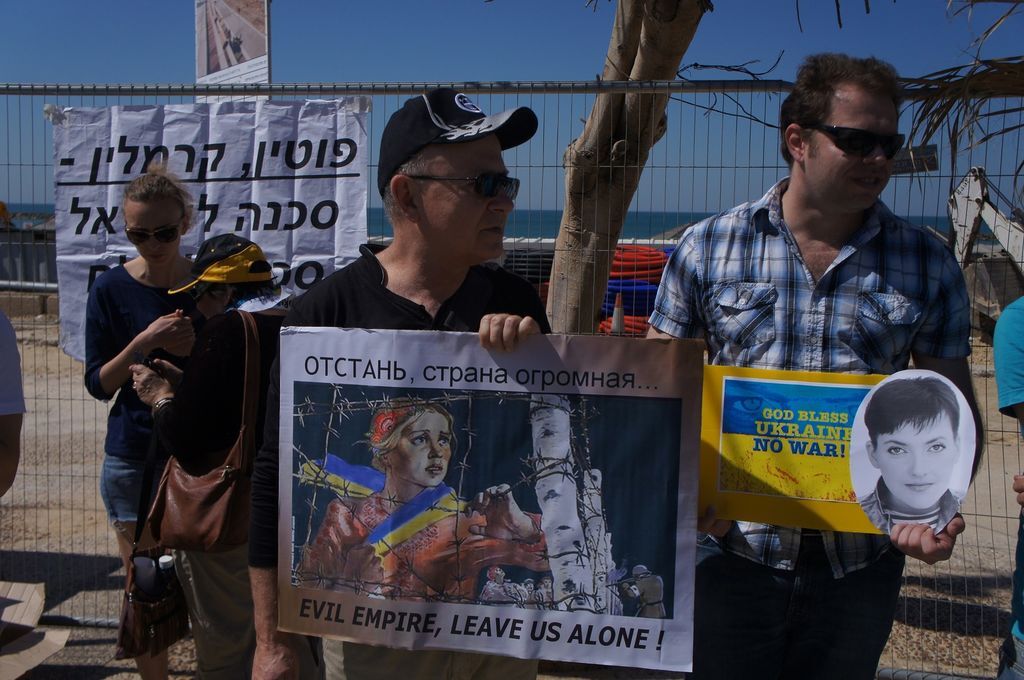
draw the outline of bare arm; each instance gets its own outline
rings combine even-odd
[[[189,354],[195,336],[191,321],[179,309],[169,314],[157,318],[147,328],[132,339],[125,348],[102,366],[99,371],[99,379],[102,389],[108,394],[113,394],[131,378],[130,366],[136,362],[135,353],[141,353],[144,357],[157,348],[162,348],[174,355],[185,356]]]
[[[253,680],[299,680],[299,658],[296,651],[297,645],[302,643],[300,636],[277,630],[278,614],[277,569],[250,567],[249,572],[254,608],[254,621],[257,640],[257,647],[254,658],[252,676]]]
[[[971,377],[970,367],[966,358],[952,359],[941,359],[924,355],[913,354],[915,368],[931,370],[949,379],[964,395],[971,409],[974,419],[976,431],[976,444],[974,460],[972,466],[972,480],[977,471],[982,457],[984,441],[984,431],[979,409],[976,400]]]
[[[0,496],[4,495],[10,488],[15,478],[20,458],[20,436],[23,418],[21,413],[14,414],[0,415]]]
[[[1013,478],[1012,488],[1016,495],[1016,502],[1024,509],[1024,475],[1019,474],[1015,474]],[[1019,427],[1024,428],[1024,407],[1024,403],[1013,404],[1013,412],[1018,421]],[[1024,433],[1024,429],[1020,430]]]
[[[1015,417],[1017,418],[1019,427],[1024,428],[1024,403],[1020,403],[1018,404],[1014,404],[1012,407]],[[1024,432],[1024,429],[1021,430]]]
[[[99,379],[101,388],[108,394],[113,394],[131,378],[130,365],[135,362],[134,356],[136,352],[146,355],[152,350],[144,349],[143,335],[141,334],[134,338],[122,351],[104,364],[99,371]]]
[[[663,332],[651,326],[648,331],[646,338],[651,339],[671,339],[675,337],[669,334]]]

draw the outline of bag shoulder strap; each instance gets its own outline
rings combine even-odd
[[[260,381],[261,348],[258,330],[252,314],[243,310],[236,310],[242,319],[245,332],[245,369],[243,385],[243,398],[240,437],[244,436],[246,441],[236,442],[231,454],[243,457],[235,463],[248,475],[252,463],[254,435],[261,386]]]
[[[137,511],[137,518],[132,552],[134,556],[145,526],[148,522],[153,482],[156,471],[156,464],[160,448],[159,437],[155,429],[156,425],[154,422],[154,430],[151,435],[147,454],[139,497],[139,503]]]

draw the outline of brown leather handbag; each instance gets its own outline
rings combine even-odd
[[[149,517],[150,528],[155,539],[163,546],[176,549],[207,552],[218,552],[233,549],[247,542],[250,511],[251,475],[255,449],[255,429],[260,390],[260,344],[255,322],[248,312],[239,310],[245,330],[245,377],[243,387],[242,421],[236,441],[223,455],[215,458],[224,461],[210,471],[199,474],[190,473],[173,455],[168,460]]]
[[[150,565],[149,571],[155,571],[154,563],[166,550],[159,546],[146,550],[134,549],[128,568],[125,591],[117,637],[115,658],[122,659],[158,654],[186,636],[189,630],[189,615],[183,589],[173,571],[161,572],[161,589],[155,592],[151,585],[147,590],[140,586],[138,573],[141,565]]]
[[[140,493],[132,554],[127,569],[125,589],[117,636],[115,659],[133,658],[144,655],[156,655],[187,635],[189,628],[189,615],[184,593],[173,569],[159,568],[159,559],[167,552],[163,546],[139,547],[145,524],[144,509],[148,506],[158,455],[159,446],[157,435],[152,433]]]

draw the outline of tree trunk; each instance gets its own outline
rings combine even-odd
[[[598,313],[607,284],[614,247],[652,146],[663,136],[666,128],[665,111],[669,95],[657,94],[598,94],[580,137],[570,143],[563,156],[565,172],[565,206],[557,240],[548,301],[548,314],[556,333],[592,333],[596,329]],[[709,0],[619,0],[602,80],[674,80],[682,58],[704,13],[713,9]]]
[[[548,558],[553,580],[553,600],[558,610],[593,610],[593,593],[588,593],[586,586],[591,580],[592,568],[588,553],[583,549],[586,543],[584,529],[577,512],[578,487],[576,481],[571,446],[572,430],[568,400],[564,396],[537,394],[531,396],[530,417],[533,435],[533,454],[530,459],[536,476],[535,490],[541,511],[541,526],[547,545]]]

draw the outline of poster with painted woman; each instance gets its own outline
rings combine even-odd
[[[571,660],[668,670],[689,670],[692,656],[692,611],[702,342],[596,337],[531,337],[514,353],[486,352],[475,334],[285,328],[281,348],[281,506],[279,572],[281,626],[287,630],[394,647],[466,650],[520,657]]]

